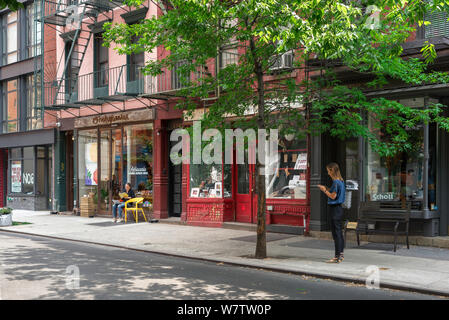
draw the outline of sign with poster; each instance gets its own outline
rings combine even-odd
[[[307,170],[307,153],[300,153],[297,158],[295,164],[294,169],[299,170]]]
[[[15,193],[19,193],[22,192],[21,186],[22,168],[21,161],[12,161],[11,166],[11,192]]]
[[[98,183],[98,174],[97,167],[98,169],[97,160],[97,143],[89,143],[85,145],[85,185],[88,186],[96,186]]]

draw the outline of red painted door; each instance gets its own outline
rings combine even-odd
[[[235,176],[236,180],[236,221],[246,223],[257,223],[257,198],[255,184],[255,164],[237,164]]]
[[[236,217],[236,222],[252,223],[253,218],[252,211],[253,204],[252,197],[252,189],[253,185],[251,179],[250,164],[237,164],[236,167]]]

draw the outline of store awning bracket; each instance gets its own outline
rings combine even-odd
[[[123,108],[120,108],[110,102],[106,100],[104,100],[104,103],[109,105],[118,110],[119,111],[124,111],[125,109],[124,102],[123,104]]]

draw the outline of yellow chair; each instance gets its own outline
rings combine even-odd
[[[133,198],[125,202],[125,224],[127,221],[127,214],[128,210],[131,210],[136,221],[137,224],[138,222],[138,216],[139,212],[141,212],[146,222],[147,221],[148,222],[142,207],[139,207],[139,204],[143,204],[144,198],[140,197],[136,198]]]

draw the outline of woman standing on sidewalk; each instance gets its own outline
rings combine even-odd
[[[337,163],[329,163],[326,167],[328,174],[333,181],[333,183],[330,189],[322,185],[317,185],[320,189],[328,198],[328,205],[330,209],[331,220],[331,229],[335,247],[335,257],[327,261],[329,263],[340,263],[344,258],[344,240],[342,227],[343,213],[343,209],[341,205],[345,202],[345,186],[344,181],[341,175],[339,167]]]

